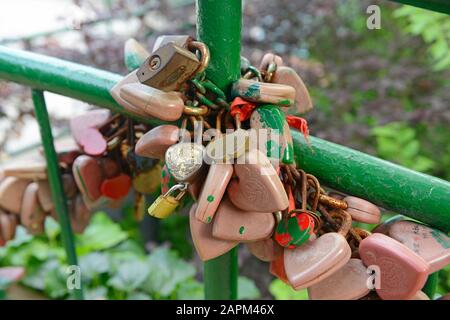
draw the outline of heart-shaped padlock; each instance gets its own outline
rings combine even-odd
[[[20,214],[22,205],[22,200],[25,190],[30,182],[30,180],[21,179],[14,177],[5,177],[0,183],[0,207],[8,211],[16,214]]]
[[[294,161],[293,142],[289,126],[286,120],[285,114],[280,109],[280,108],[274,105],[261,105],[252,114],[250,120],[250,125],[252,129],[256,130],[258,139],[258,147],[266,147],[266,153],[269,159],[279,162],[281,158],[283,164],[292,164]],[[262,134],[258,131],[265,132]]]
[[[171,175],[179,182],[189,182],[195,179],[196,176],[200,171],[203,165],[203,159],[205,148],[202,143],[203,127],[203,121],[198,121],[193,118],[194,132],[194,142],[186,142],[182,141],[169,147],[166,152],[165,159],[167,167]],[[183,119],[182,132],[186,127],[187,119]],[[184,137],[184,134],[180,135]]]
[[[227,193],[232,203],[237,207],[245,211],[268,212],[274,212],[286,209],[289,205],[289,201],[279,177],[269,160],[262,152],[256,149],[252,149],[242,156],[237,159],[234,168],[237,179],[231,179],[227,191]]]
[[[311,300],[354,300],[359,299],[367,295],[370,291],[368,284],[368,280],[370,275],[367,271],[367,269],[360,259],[350,259],[345,265],[329,277],[308,288],[308,295]]]
[[[127,196],[131,187],[131,180],[130,176],[122,173],[115,177],[110,178],[103,180],[100,188],[102,195],[113,200],[117,200]]]
[[[213,223],[212,235],[217,238],[226,240],[230,240],[244,242],[256,241],[269,238],[273,232],[275,224],[275,218],[271,212],[245,212],[235,207],[228,198],[224,198],[220,204]]]
[[[403,220],[392,223],[385,229],[385,234],[403,244],[423,258],[430,264],[430,272],[435,272],[445,267],[450,264],[450,238],[444,233],[440,231],[412,221]]]
[[[347,263],[351,256],[351,249],[346,240],[345,236],[348,232],[351,226],[351,216],[342,210],[337,213],[341,217],[342,221],[339,231],[327,233],[312,241],[306,243],[295,249],[284,249],[284,263],[287,276],[291,285],[297,290],[311,286],[327,278]]]
[[[139,139],[136,145],[135,150],[136,154],[145,157],[160,159],[164,159],[167,149],[171,146],[175,144],[179,141],[179,134],[180,130],[177,126],[171,125],[161,125],[154,128],[149,131]],[[184,138],[188,138],[187,134]]]
[[[101,197],[101,192],[100,188],[104,178],[102,170],[96,159],[92,157],[85,155],[81,155],[75,159],[72,169],[74,178],[79,189],[81,193],[91,201],[95,201]]]
[[[269,262],[274,260],[283,253],[283,248],[279,245],[271,238],[258,241],[250,242],[246,244],[249,250],[254,256],[260,260],[265,262]]]
[[[201,191],[198,200],[198,204],[196,212],[196,218],[205,223],[211,222],[220,204],[233,173],[233,168],[232,164],[224,163],[220,164],[212,164],[209,168],[208,174]]]
[[[240,242],[220,239],[213,237],[212,232],[213,224],[206,224],[198,220],[195,216],[196,204],[194,204],[191,208],[189,216],[190,218],[190,226],[191,236],[198,255],[202,261],[206,261],[215,258],[224,254],[236,246]]]
[[[307,89],[303,81],[300,76],[296,73],[294,69],[286,66],[277,66],[272,78],[272,83],[283,84],[288,85],[294,87],[295,91],[295,99],[293,111],[288,112],[294,114],[302,114],[307,112],[313,108],[313,104],[311,98]]]
[[[44,223],[46,215],[42,208],[40,207],[38,199],[38,191],[39,185],[35,182],[31,182],[27,187],[24,193],[22,201],[22,206],[20,216],[20,220],[22,225],[26,228],[28,232],[35,235],[40,234],[44,232]]]
[[[380,233],[375,233],[361,241],[359,248],[359,253],[363,262],[367,267],[374,266],[378,272],[376,275],[378,277],[380,286],[376,288],[377,293],[383,300],[398,299],[403,300],[412,298],[416,292],[422,288],[425,283],[430,270],[429,264],[421,257],[407,247],[396,240]]]
[[[103,154],[107,148],[107,142],[99,130],[102,125],[106,123],[110,116],[109,110],[99,109],[101,110],[93,110],[79,116],[72,118],[70,122],[71,133],[75,140],[87,155],[97,156]]]

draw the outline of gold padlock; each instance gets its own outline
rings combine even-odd
[[[180,203],[181,198],[183,197],[186,192],[188,184],[186,183],[181,183],[175,185],[171,188],[163,195],[159,196],[148,209],[148,212],[151,216],[162,219],[169,217],[176,209]],[[181,192],[175,197],[171,195],[177,191]]]

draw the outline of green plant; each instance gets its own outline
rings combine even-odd
[[[151,252],[147,254],[140,243],[132,238],[119,224],[114,222],[102,211],[94,215],[89,225],[83,234],[76,236],[77,251],[79,255],[79,264],[81,272],[81,280],[87,299],[200,299],[204,297],[203,284],[195,279],[196,271],[193,265],[181,259],[176,251],[163,247],[158,247]],[[67,279],[65,255],[64,251],[60,245],[60,226],[50,217],[46,222],[45,234],[37,236],[29,236],[23,227],[18,227],[16,237],[0,250],[0,265],[18,265],[26,267],[26,277],[21,281],[23,285],[41,291],[49,297],[56,299],[72,298],[66,284]],[[252,280],[240,276],[239,283],[240,299],[258,298],[260,294]]]
[[[269,290],[276,300],[308,300],[308,294],[306,289],[301,290],[297,291],[277,278],[270,283]]]
[[[416,133],[414,129],[410,127],[404,122],[392,122],[383,126],[373,127],[372,132],[376,140],[376,148],[378,156],[384,159],[398,163],[416,171],[425,172],[429,172],[435,165],[434,161],[422,154],[420,143],[416,137]]]
[[[407,21],[407,25],[404,31],[417,36],[421,36],[428,45],[428,49],[427,49],[435,63],[432,67],[436,70],[442,70],[450,68],[450,20],[447,15],[417,8],[410,6],[403,6],[394,12],[394,17],[404,17]]]

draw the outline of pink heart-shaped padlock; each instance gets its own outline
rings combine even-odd
[[[97,156],[103,154],[107,148],[107,142],[101,133],[98,129],[109,119],[110,115],[109,110],[104,110],[93,110],[71,119],[70,124],[71,132],[74,139],[80,146],[87,155]]]
[[[362,240],[359,246],[359,253],[363,262],[367,267],[371,267],[379,278],[374,280],[379,283],[379,288],[376,287],[377,294],[384,300],[407,300],[413,297],[415,293],[421,289],[425,283],[430,270],[429,264],[421,257],[407,247],[396,240],[380,233],[375,233]]]

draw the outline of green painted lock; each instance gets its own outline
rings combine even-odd
[[[282,163],[287,164],[294,164],[294,159],[293,140],[291,134],[284,112],[277,106],[273,105],[261,105],[252,114],[250,120],[251,128],[256,130],[265,129],[268,131],[268,137],[258,135],[258,140],[262,138],[266,139],[266,149],[268,158],[274,159],[281,159]]]

